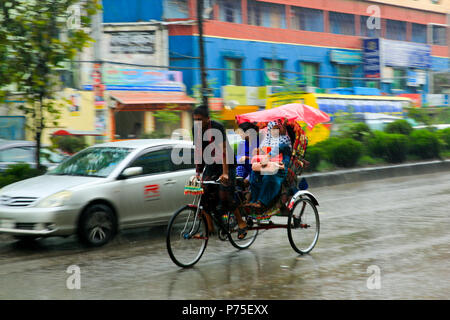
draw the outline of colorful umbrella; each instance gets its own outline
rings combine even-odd
[[[284,119],[297,121],[301,121],[305,122],[311,130],[316,124],[330,121],[330,117],[322,111],[304,104],[297,103],[293,103],[270,109],[265,110],[239,115],[236,116],[236,120],[238,124],[245,122],[268,122],[273,121],[279,119]]]

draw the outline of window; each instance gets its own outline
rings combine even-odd
[[[249,1],[248,4],[248,24],[257,26],[261,26],[262,24],[262,10],[263,6],[259,3],[255,1]]]
[[[393,74],[394,78],[392,84],[392,89],[404,89],[406,86],[406,70],[404,69],[393,68]]]
[[[241,5],[240,1],[236,0],[222,0],[219,2],[219,6],[220,20],[222,21],[236,23],[241,23]]]
[[[412,23],[412,30],[411,41],[421,43],[427,43],[427,29],[426,25],[420,24]]]
[[[272,4],[266,3],[265,6],[266,12],[268,13],[269,23],[268,27],[279,28],[285,28],[285,11],[284,6],[276,4]]]
[[[177,164],[173,163],[174,169],[174,171],[181,170],[186,170],[195,168],[194,155],[194,148],[179,148],[175,147],[172,151],[172,154],[178,158],[176,161]],[[177,163],[179,159],[181,163]]]
[[[344,65],[338,64],[337,66],[338,76],[344,78],[339,78],[338,81],[338,87],[351,87],[352,85],[352,81],[351,77],[353,77],[353,66],[349,65]]]
[[[51,174],[58,175],[92,176],[97,177],[106,177],[127,157],[131,150],[127,148],[107,147],[92,147],[84,150],[71,157],[59,165],[55,169],[51,171]]]
[[[281,60],[263,60],[264,68],[264,85],[277,85],[281,84],[283,76],[282,71],[284,67],[284,62]]]
[[[447,37],[446,32],[447,31],[445,26],[433,25],[432,26],[432,44],[436,45],[440,45],[445,46],[447,41],[446,40]]]
[[[188,0],[169,0],[163,2],[164,8],[164,18],[167,19],[172,19],[189,18]],[[205,8],[209,8],[206,2],[204,5]]]
[[[381,35],[380,29],[374,28],[376,27],[373,22],[368,19],[371,17],[365,16],[360,16],[360,35],[364,37],[380,37]]]
[[[171,155],[171,149],[164,149],[162,150],[154,151],[146,153],[147,154],[142,155],[135,160],[133,162],[129,167],[143,167],[143,175],[164,173],[166,172],[170,172],[172,168]]]
[[[293,28],[301,30],[309,31],[324,32],[324,27],[323,12],[322,10],[312,9],[307,8],[293,7]]]
[[[242,72],[240,70],[236,70],[242,68],[242,60],[240,59],[230,58],[226,58],[225,61],[225,68],[228,69],[234,69],[232,70],[226,70],[226,79],[225,84],[228,85],[234,85],[238,86],[242,85],[242,75],[241,77]]]
[[[333,12],[329,12],[330,28],[332,33],[337,34],[354,35],[355,33],[355,24],[354,15],[350,14],[341,13]]]
[[[396,40],[401,40],[405,41],[406,39],[406,22],[401,21],[391,20],[388,19],[386,22],[386,37],[387,39]]]
[[[319,64],[317,63],[303,62],[301,64],[301,68],[303,75],[303,80],[306,86],[319,87],[319,79],[317,76],[319,73]]]

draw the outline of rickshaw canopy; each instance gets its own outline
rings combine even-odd
[[[280,119],[286,119],[290,121],[302,121],[306,123],[309,128],[313,128],[317,124],[330,121],[330,117],[325,112],[307,105],[298,103],[293,103],[270,109],[254,112],[235,116],[238,124],[245,122],[268,122]]]

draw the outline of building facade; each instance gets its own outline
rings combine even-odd
[[[223,97],[223,87],[229,85],[251,87],[276,86],[283,80],[301,81],[312,90],[359,86],[376,87],[388,94],[413,93],[427,93],[431,91],[430,85],[432,72],[449,71],[449,39],[448,22],[450,10],[450,0],[417,0],[395,1],[379,0],[369,1],[345,0],[204,0],[204,26],[206,61],[209,85],[213,88],[215,97]],[[182,70],[184,80],[190,93],[201,83],[199,70],[189,68],[199,67],[198,30],[196,24],[196,0],[126,1],[127,6],[121,7],[121,1],[103,0],[105,22],[146,19],[164,20],[169,23],[169,64]],[[381,63],[379,75],[370,77],[366,72],[364,54],[364,38],[390,40],[389,45],[394,47],[399,58],[389,57],[391,62]],[[413,63],[416,51],[424,53],[418,59],[427,59],[426,63]],[[383,62],[390,55],[388,51],[379,57]],[[405,51],[405,43],[409,49]]]
[[[219,88],[226,85],[249,86],[276,85],[280,78],[301,79],[307,86],[328,89],[332,88],[358,86],[375,86],[389,94],[421,92],[429,92],[429,72],[449,70],[449,57],[447,16],[449,10],[447,2],[414,8],[396,5],[405,1],[373,1],[323,0],[318,1],[284,0],[219,0],[213,5],[209,18],[205,22],[205,43],[208,68],[237,69],[241,70],[208,70],[208,76],[215,89],[215,96],[221,95]],[[413,57],[418,50],[426,50],[423,54],[429,62],[416,65],[408,55],[400,57],[407,62],[395,63],[395,57],[389,57],[392,61],[380,76],[385,80],[369,81],[365,73],[363,56],[364,38],[386,39],[397,47],[407,45]],[[196,25],[174,25],[169,27],[170,65],[183,66],[192,65],[194,60],[189,58],[198,56]],[[185,78],[189,86],[200,83],[198,71],[187,71]],[[187,19],[195,19],[195,0],[187,1],[189,12]],[[381,59],[386,60],[390,53],[388,49]],[[414,81],[424,76],[426,80]],[[396,54],[403,51],[399,49]]]

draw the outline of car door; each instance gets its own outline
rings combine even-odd
[[[177,173],[173,171],[173,167],[171,161],[171,148],[159,148],[144,152],[131,162],[127,167],[142,167],[144,171],[140,175],[127,178],[121,181],[120,185],[121,193],[121,200],[124,209],[121,219],[121,223],[123,227],[127,227],[144,225],[167,222],[170,217],[173,213],[172,199],[174,195],[174,187],[177,182]]]

